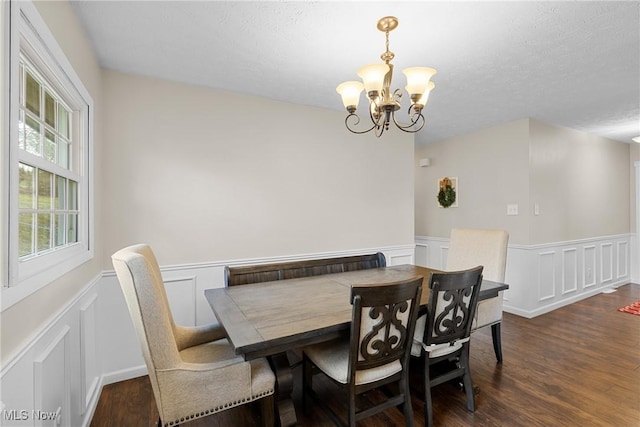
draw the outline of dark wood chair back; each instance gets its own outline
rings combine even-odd
[[[305,277],[359,270],[386,267],[386,259],[382,252],[372,254],[351,256],[286,262],[236,267],[225,267],[225,285],[230,286]]]
[[[479,266],[468,270],[452,272],[432,273],[430,279],[430,295],[428,307],[427,323],[424,334],[423,341],[427,346],[436,344],[451,343],[470,336],[472,323],[476,308],[482,277],[483,266]]]
[[[354,385],[356,371],[374,368],[389,364],[396,361],[400,361],[403,367],[403,372],[407,368],[416,320],[419,309],[423,278],[419,277],[407,281],[390,283],[380,286],[353,286],[351,294],[351,300],[353,307],[351,330],[350,368],[349,373],[350,383]]]

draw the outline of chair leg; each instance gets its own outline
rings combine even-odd
[[[404,396],[404,401],[402,407],[405,419],[405,423],[406,427],[414,427],[414,417],[411,399],[408,375],[407,374],[407,378],[403,377],[399,383],[399,387]]]
[[[464,370],[463,381],[465,392],[467,399],[467,409],[472,412],[475,411],[475,394],[472,381],[470,368],[469,363],[469,343],[465,343],[460,358],[460,362]]]
[[[303,411],[308,412],[308,394],[312,388],[313,366],[311,360],[304,353],[302,362],[303,366],[302,391],[302,403]]]
[[[260,405],[262,421],[264,427],[275,427],[275,401],[274,394],[265,397],[260,400]]]
[[[349,426],[352,427],[356,427],[356,412],[355,391],[353,390],[349,390],[348,403],[348,418]]]
[[[502,363],[503,359],[502,355],[501,340],[501,322],[491,325],[493,344],[494,350],[496,357],[498,363]]]
[[[424,372],[424,395],[425,403],[424,408],[425,422],[425,426],[429,427],[433,426],[433,413],[432,409],[431,386],[430,382],[429,361],[429,354],[424,354],[425,361]]]

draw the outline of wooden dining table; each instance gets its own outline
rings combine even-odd
[[[388,267],[322,275],[205,290],[205,295],[218,320],[227,332],[227,337],[236,352],[247,360],[268,356],[277,376],[277,404],[281,425],[296,425],[296,416],[291,397],[293,385],[291,370],[286,355],[286,351],[302,348],[308,345],[333,339],[348,333],[352,314],[350,299],[351,286],[374,285],[405,280],[418,276],[424,277],[421,305],[427,306],[429,298],[428,280],[433,269],[412,265],[399,265]],[[498,292],[509,288],[507,284],[483,280],[478,300],[498,297]]]

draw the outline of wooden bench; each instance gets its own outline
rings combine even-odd
[[[225,266],[225,286],[232,286],[262,282],[281,280],[352,271],[384,267],[386,266],[386,260],[383,253],[379,252],[374,254],[361,255],[321,259],[306,260],[236,267]]]

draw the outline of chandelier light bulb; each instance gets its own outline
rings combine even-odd
[[[431,77],[437,73],[435,69],[427,67],[411,67],[405,69],[402,71],[405,75],[407,79],[407,84],[405,88],[407,92],[410,96],[419,95],[423,94],[427,89],[427,87],[430,82]]]
[[[433,82],[429,82],[425,91],[415,103],[422,106],[423,107],[427,104],[430,92],[435,88],[435,83]]]
[[[348,81],[340,84],[335,90],[341,95],[344,106],[349,112],[351,109],[356,110],[358,106],[360,95],[364,88],[364,86],[361,82],[355,81]]]
[[[368,96],[371,97],[373,92],[376,96],[382,92],[385,77],[389,70],[389,65],[382,63],[375,64],[371,64],[361,67],[356,74],[362,79]]]

